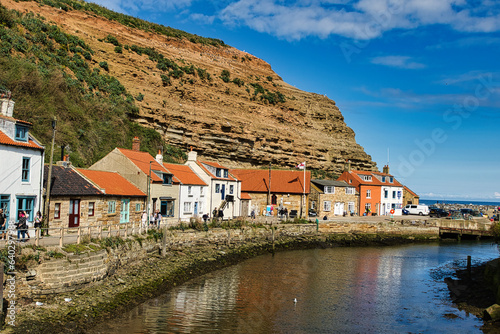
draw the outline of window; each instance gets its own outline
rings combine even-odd
[[[274,193],[271,197],[271,204],[276,205],[277,203],[277,197]]]
[[[222,169],[218,168],[216,170],[216,177],[221,177],[221,170]]]
[[[331,201],[324,201],[323,204],[323,211],[331,211]]]
[[[198,204],[199,202],[199,214],[202,214],[203,212],[203,203],[204,205],[203,201],[199,201]]]
[[[229,194],[233,194],[234,190],[234,185],[230,185],[229,188]]]
[[[355,211],[355,203],[353,202],[348,202],[348,211],[352,213],[356,212]]]
[[[188,196],[193,196],[192,191],[192,186],[188,186]]]
[[[171,185],[172,183],[172,176],[173,175],[169,174],[164,173],[163,176],[163,184],[166,185]]]
[[[160,206],[160,212],[163,217],[173,217],[174,215],[174,209],[175,201],[173,200],[162,200]]]
[[[355,188],[351,187],[346,187],[346,194],[352,195],[355,194]]]
[[[365,207],[366,212],[371,212],[371,203],[367,203]]]
[[[191,213],[192,211],[192,203],[190,202],[184,202],[184,213]]]
[[[25,126],[20,125],[16,125],[15,131],[15,139],[19,141],[22,141],[27,142],[28,140],[28,128]]]
[[[324,191],[325,194],[334,194],[335,192],[335,187],[333,186],[325,186]]]
[[[60,215],[61,203],[55,203],[54,210],[54,219],[60,219]]]
[[[17,206],[18,210],[16,219],[17,218],[18,218],[21,211],[25,211],[27,215],[27,221],[32,222],[34,217],[33,208],[34,208],[35,198],[34,196],[19,196],[21,197],[17,197]]]
[[[384,198],[387,199],[388,197],[388,190],[386,189],[384,189]]]
[[[28,157],[23,157],[22,162],[22,182],[29,182],[30,176],[30,158]]]
[[[228,178],[228,170],[225,169],[224,172],[224,178]]]
[[[135,210],[136,212],[141,211],[141,204],[140,203],[136,203],[135,206]]]
[[[108,201],[108,214],[112,214],[116,213],[116,202],[114,201]]]
[[[386,181],[386,177],[384,176],[382,176],[382,182],[385,183]]]
[[[200,196],[204,196],[204,186],[200,186]]]
[[[372,180],[372,176],[370,175],[363,175],[362,178],[364,181],[368,181],[371,182]]]
[[[220,184],[215,184],[215,191],[216,193],[220,193]]]
[[[390,183],[393,183],[393,179],[394,181],[393,177],[390,177],[389,179]]]
[[[95,202],[89,202],[88,209],[88,214],[89,218],[90,216],[94,216],[94,214]]]
[[[393,191],[392,194],[392,198],[395,199],[396,197],[396,191]]]
[[[366,193],[366,198],[371,198],[371,190],[367,190]]]

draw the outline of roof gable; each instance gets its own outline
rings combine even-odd
[[[102,192],[74,169],[61,166],[52,166],[52,175],[50,194],[52,196],[79,196],[98,195],[102,195]],[[46,182],[47,184],[49,165],[44,165],[44,186],[46,189]]]
[[[16,141],[11,138],[3,132],[0,129],[0,144],[2,144],[12,146],[22,147],[26,148],[30,148],[38,150],[44,150],[44,147],[40,145],[34,141],[32,136],[28,134],[28,142],[24,142]]]
[[[147,152],[138,151],[120,148],[117,149],[141,170],[141,171],[147,175],[150,175],[150,167],[152,171],[157,171],[170,174],[165,168],[161,165]],[[155,182],[163,182],[163,179],[153,172],[151,172],[151,178]]]
[[[177,180],[181,183],[187,185],[195,185],[206,186],[207,184],[197,176],[191,168],[187,165],[183,165],[167,163],[163,163],[164,167],[171,173],[172,173]]]

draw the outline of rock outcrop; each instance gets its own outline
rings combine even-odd
[[[291,167],[304,160],[309,168],[323,170],[337,174],[341,173],[345,160],[350,160],[353,169],[376,170],[376,165],[362,147],[356,143],[354,131],[345,124],[343,116],[334,101],[324,96],[302,91],[286,83],[273,71],[268,63],[249,54],[231,47],[206,45],[130,28],[90,13],[74,10],[67,11],[31,2],[18,2],[7,0],[1,2],[7,8],[38,13],[67,32],[81,38],[97,52],[92,57],[95,64],[106,61],[109,68],[109,74],[117,78],[134,97],[141,94],[141,99],[137,103],[141,111],[135,121],[160,131],[167,143],[187,150],[191,148],[198,151],[201,158],[218,161],[230,167],[246,167],[267,165]],[[162,79],[162,72],[148,56],[124,49],[122,53],[115,52],[115,46],[105,41],[107,35],[112,35],[123,45],[135,45],[145,48],[152,48],[181,66],[192,66],[205,70],[212,79],[203,79],[198,75],[173,79],[167,85]],[[271,103],[256,92],[259,86],[267,92],[284,96],[284,102]],[[230,75],[228,83],[220,77],[223,70],[228,71]]]

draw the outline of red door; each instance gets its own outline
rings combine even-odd
[[[77,227],[79,226],[80,216],[80,200],[78,199],[71,199],[70,201],[69,214],[69,227]]]

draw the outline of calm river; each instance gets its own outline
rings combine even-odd
[[[474,265],[500,256],[497,245],[486,242],[449,243],[382,247],[347,247],[326,249],[291,251],[261,256],[231,267],[202,276],[175,288],[168,293],[152,300],[98,329],[92,333],[312,333],[481,333],[482,321],[453,307],[444,278],[453,275],[455,268],[465,268],[467,255],[471,255]]]

